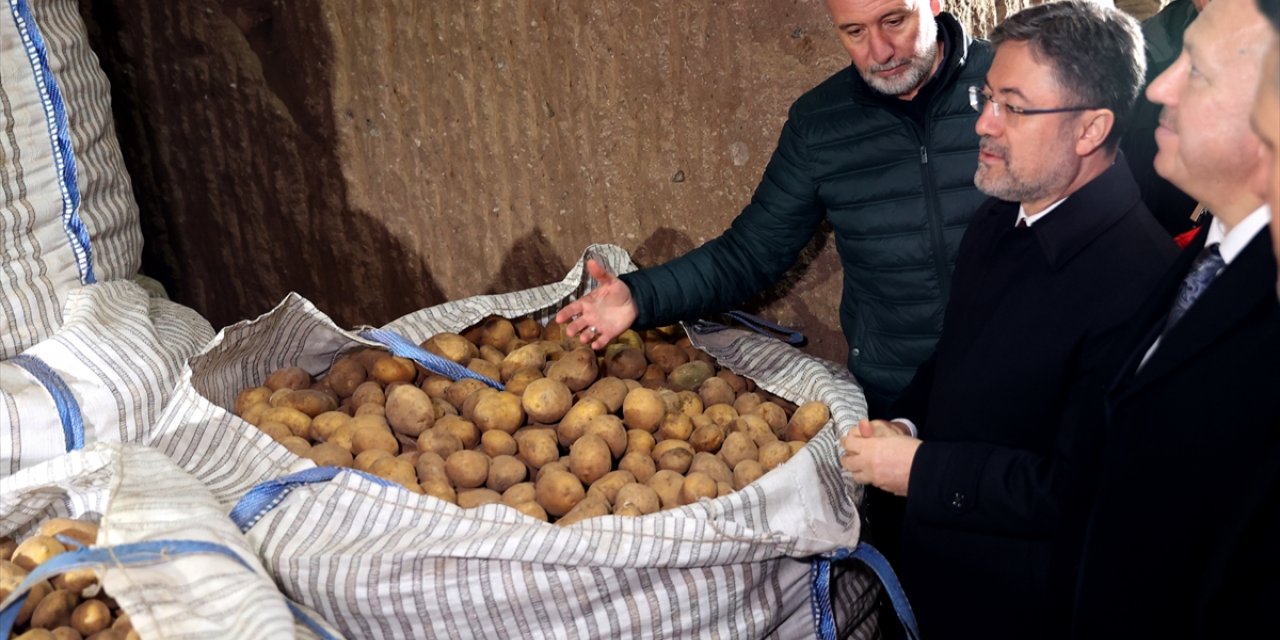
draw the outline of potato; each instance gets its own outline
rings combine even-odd
[[[749,436],[755,444],[759,447],[772,442],[776,442],[778,438],[764,419],[758,415],[741,416],[733,421],[730,430],[734,432],[742,433]]]
[[[587,495],[562,517],[555,522],[560,526],[570,526],[584,520],[594,517],[609,515],[610,511],[609,503],[602,497],[598,495]]]
[[[655,391],[643,388],[638,388],[629,392],[624,400],[622,412],[624,424],[630,429],[640,429],[651,433],[656,431],[661,424],[666,412],[666,406]]]
[[[725,428],[712,422],[709,423],[695,429],[689,438],[689,442],[696,452],[709,452],[714,453],[719,451],[727,434]]]
[[[370,472],[374,463],[381,459],[394,457],[391,453],[380,449],[371,449],[360,454],[354,457],[352,467],[360,471]]]
[[[654,474],[657,470],[657,465],[654,459],[649,454],[639,451],[626,453],[618,463],[617,469],[629,472],[640,482],[647,482]]]
[[[675,392],[675,401],[674,412],[683,414],[691,418],[702,413],[705,405],[701,397],[695,392],[686,390],[684,391]]]
[[[718,456],[707,452],[696,453],[689,468],[689,474],[696,472],[704,473],[718,483],[723,482],[732,483],[733,479],[732,469],[725,464]]]
[[[312,383],[312,378],[306,370],[299,367],[289,367],[277,370],[268,375],[263,385],[273,391],[285,388],[294,390],[308,388]]]
[[[358,386],[368,379],[368,369],[356,358],[350,355],[342,357],[335,361],[323,379],[336,394],[342,398],[350,397]]]
[[[328,441],[340,426],[351,422],[352,417],[340,411],[335,410],[319,414],[312,418],[307,436],[312,440],[321,441]]]
[[[444,479],[432,479],[422,482],[419,486],[425,495],[428,495],[446,502],[454,504],[458,504],[458,498],[457,493],[450,483]]]
[[[521,403],[521,397],[506,391],[498,391],[481,397],[476,403],[473,421],[482,433],[494,429],[504,431],[509,434],[513,432],[524,424],[526,415]]]
[[[502,497],[503,503],[512,506],[529,501],[534,501],[536,497],[535,484],[529,481],[524,481],[511,486],[503,492]]]
[[[376,476],[392,481],[412,489],[421,490],[418,486],[418,481],[414,465],[406,460],[391,456],[378,458],[369,468],[369,472]]]
[[[534,381],[544,377],[540,368],[528,367],[516,371],[510,378],[505,381],[505,390],[518,395],[522,395],[529,385]]]
[[[467,369],[489,380],[496,381],[501,381],[501,371],[499,365],[488,361],[482,357],[473,358],[467,365]]]
[[[414,466],[420,483],[425,482],[428,480],[437,479],[448,481],[447,473],[445,471],[445,459],[441,456],[433,452],[420,452],[414,463]]]
[[[716,376],[712,376],[703,381],[697,388],[697,392],[704,406],[710,406],[718,404],[733,404],[736,398],[734,391],[726,381]]]
[[[545,371],[546,377],[562,382],[572,391],[576,392],[585,389],[597,379],[599,369],[595,353],[588,347],[580,347],[572,350],[559,359],[548,365]]]
[[[759,446],[758,460],[766,473],[787,461],[791,455],[791,450],[787,443],[775,440],[775,441]]]
[[[233,406],[233,410],[236,415],[242,417],[249,408],[255,405],[262,404],[269,404],[268,400],[272,393],[270,388],[263,386],[245,389],[238,394]]]
[[[800,452],[799,451],[803,449],[807,442],[799,441],[790,441],[787,443],[791,449],[791,455],[793,456]]]
[[[636,482],[635,476],[627,470],[615,470],[606,474],[588,487],[587,496],[598,495],[604,498],[611,506],[614,502],[617,492],[622,486]]]
[[[542,326],[531,316],[525,316],[517,319],[513,322],[516,333],[519,338],[528,341],[536,340],[540,338],[542,334]]]
[[[293,408],[312,418],[324,412],[336,410],[338,405],[335,397],[323,391],[312,389],[292,390],[282,389],[278,401],[272,402],[273,406],[280,406]]]
[[[526,500],[510,505],[516,510],[528,516],[545,522],[549,521],[549,516],[543,507],[533,500]]]
[[[657,390],[666,386],[666,374],[660,366],[651,362],[638,382],[640,387]],[[628,384],[629,389],[633,389],[637,386]],[[627,382],[635,382],[629,380]]]
[[[645,483],[658,494],[662,509],[676,508],[682,505],[681,494],[684,479],[682,475],[674,471],[668,470],[659,470]]]
[[[691,464],[694,454],[689,450],[677,448],[668,451],[659,457],[656,462],[656,465],[659,470],[671,470],[683,474],[687,472]]]
[[[694,429],[692,421],[690,417],[682,413],[667,413],[664,417],[655,435],[657,440],[678,440],[687,441],[690,437]]]
[[[647,431],[636,429],[630,429],[626,431],[627,445],[624,454],[634,452],[638,452],[646,454],[650,454],[656,443],[655,437]]]
[[[598,380],[587,389],[581,393],[581,398],[593,398],[599,400],[606,406],[609,413],[617,413],[621,408],[629,389],[624,381],[615,377],[603,377]]]
[[[112,619],[109,609],[106,604],[99,600],[90,599],[79,604],[74,610],[71,616],[70,624],[81,636],[89,636],[110,626]]]
[[[610,471],[612,464],[612,455],[608,445],[601,437],[593,434],[586,434],[573,443],[570,449],[570,455],[569,468],[583,483],[589,485],[602,477]]]
[[[474,448],[480,443],[481,433],[474,423],[455,415],[447,415],[436,419],[432,429],[438,432],[450,434],[457,438],[462,448]]]
[[[555,437],[550,431],[529,432],[527,429],[516,432],[515,439],[517,446],[516,456],[531,469],[537,470],[559,459],[559,452]]]
[[[681,487],[680,497],[682,504],[686,505],[695,503],[704,498],[713,499],[718,496],[718,489],[717,482],[707,475],[700,472],[692,472],[686,476]]]
[[[659,388],[655,390],[664,405],[664,412],[668,414],[676,414],[683,413],[684,401],[677,392],[667,388]]]
[[[529,383],[521,397],[521,404],[525,412],[532,420],[542,423],[553,423],[561,420],[573,405],[573,393],[563,382],[550,378],[540,378]]]
[[[780,406],[773,402],[769,401],[764,401],[753,410],[751,415],[756,415],[763,418],[775,435],[780,437],[784,434],[788,424],[786,413]]]
[[[386,395],[385,416],[388,423],[395,432],[414,438],[433,426],[435,419],[435,409],[429,396],[419,388],[409,385],[400,385]]]
[[[516,333],[514,325],[510,320],[499,316],[490,316],[482,322],[479,340],[479,345],[488,346],[502,350],[512,340],[516,338]]]
[[[749,380],[727,369],[722,369],[717,372],[716,376],[726,381],[733,390],[735,394],[742,395],[740,394],[751,392],[754,386]]]
[[[475,392],[484,389],[492,389],[484,383],[478,380],[471,378],[462,378],[448,386],[445,390],[445,399],[456,409],[461,412],[464,404],[469,396]]]
[[[559,459],[548,463],[539,468],[535,477],[535,482],[548,474],[555,472],[563,472],[572,474],[568,469],[567,458],[563,461]]]
[[[256,426],[262,422],[262,417],[268,410],[272,408],[268,403],[261,403],[250,406],[246,409],[244,413],[240,416],[244,421]]]
[[[77,603],[77,596],[68,591],[55,589],[43,598],[34,610],[30,620],[30,626],[52,630],[57,627],[70,625],[72,613]]]
[[[440,374],[429,374],[421,383],[419,387],[433,399],[444,399],[446,389],[455,382],[451,379]]]
[[[111,629],[126,632],[132,631],[133,629],[129,615],[127,612],[117,612],[117,616],[112,625]],[[114,611],[117,607],[112,607]]]
[[[736,432],[727,436],[719,454],[726,464],[735,468],[739,462],[749,459],[756,460],[758,455],[758,447],[746,433]]]
[[[757,461],[753,459],[745,459],[737,464],[734,468],[734,486],[735,490],[741,490],[756,480],[764,474],[763,466]]]
[[[677,367],[668,374],[667,381],[671,389],[678,391],[697,389],[704,382],[715,375],[714,366],[703,360],[693,360]]]
[[[54,556],[66,551],[66,547],[60,542],[51,536],[38,534],[30,537],[18,544],[10,559],[12,563],[28,572]]]
[[[540,376],[547,363],[546,350],[538,343],[523,346],[508,353],[500,365],[500,374],[504,382],[510,380],[517,372],[532,368],[538,370]]]
[[[826,404],[816,401],[810,401],[799,406],[791,417],[786,432],[787,439],[792,440],[807,441],[813,438],[830,419],[830,411]]]
[[[308,457],[311,450],[311,445],[309,441],[304,438],[297,436],[289,435],[279,440],[278,442],[296,456],[303,457]]]
[[[657,512],[661,507],[661,498],[653,488],[641,483],[630,483],[619,488],[614,501],[614,513],[618,514],[620,510],[634,509],[642,515],[646,515]]]
[[[453,453],[447,457],[445,466],[448,477],[454,486],[460,489],[476,488],[484,485],[488,477],[490,461],[489,457],[480,452],[469,450],[462,450]]]
[[[418,438],[417,443],[419,452],[432,452],[446,459],[453,453],[464,449],[462,442],[450,432],[438,428],[434,428],[423,432]]]
[[[586,432],[587,425],[594,419],[600,416],[608,415],[608,407],[598,399],[590,398],[582,398],[561,419],[557,428],[557,439],[560,446],[569,447]]]
[[[764,402],[759,394],[752,392],[747,392],[736,397],[732,404],[735,410],[740,416],[753,413],[758,406]]]
[[[369,415],[383,418],[385,421],[385,408],[383,405],[370,402],[361,405],[352,412],[352,417],[359,417]]]
[[[27,600],[19,610],[15,622],[16,626],[20,627],[27,624],[36,609],[46,596],[54,590],[52,588],[47,581],[41,581],[34,584],[28,592]]]
[[[50,630],[39,628],[32,628],[20,635],[14,637],[14,640],[53,640],[56,638]],[[100,640],[98,637],[93,640]]]
[[[648,344],[647,356],[650,362],[657,365],[663,373],[664,378],[678,367],[688,362],[688,356],[683,350],[672,344],[664,342],[653,342]]]
[[[50,637],[53,640],[83,640],[83,636],[71,626],[65,626],[53,629],[50,633]]]
[[[516,454],[518,447],[516,442],[512,435],[500,430],[492,430],[484,433],[481,438],[480,449],[491,458],[504,455],[512,456]]]
[[[310,432],[311,417],[296,409],[289,407],[272,407],[262,414],[262,421],[269,421],[281,423],[288,427],[292,435],[305,438]]]
[[[577,476],[569,472],[551,471],[540,476],[535,483],[535,493],[537,502],[552,516],[564,516],[585,497],[585,489]]]
[[[382,385],[375,381],[371,380],[358,385],[351,397],[352,406],[357,409],[366,404],[385,405],[385,394]]]
[[[473,343],[457,333],[442,332],[433,336],[420,345],[429,352],[464,366],[468,364],[471,359],[477,357],[479,353],[478,347]]]
[[[372,426],[366,426],[357,428],[351,438],[352,447],[350,451],[357,456],[365,451],[373,449],[379,449],[395,455],[401,452],[399,442],[390,430]]]
[[[10,557],[6,555],[0,558],[0,601],[5,600],[26,578],[29,572],[10,561],[2,558]]]
[[[625,345],[613,344],[608,347],[604,359],[605,369],[607,376],[622,379],[639,379],[644,373],[649,364],[643,352],[639,349]]]
[[[713,422],[723,427],[729,427],[733,421],[739,417],[736,411],[731,405],[725,404],[710,405],[705,409],[703,414]]]
[[[457,491],[457,503],[459,507],[466,508],[474,508],[489,504],[501,504],[501,495],[497,492],[487,488],[476,488],[472,489],[465,489]]]
[[[690,443],[680,440],[671,439],[673,440],[664,440],[657,443],[651,451],[652,458],[656,461],[662,457],[668,452],[674,449],[683,449],[689,452],[690,460],[695,452]]]
[[[312,446],[307,455],[317,466],[351,467],[354,463],[354,459],[350,451],[336,444],[327,442]]]
[[[87,590],[97,585],[99,581],[96,571],[91,568],[69,570],[51,578],[50,583],[56,589],[62,589],[78,595],[82,594]]]
[[[500,493],[504,492],[511,487],[526,480],[528,471],[524,463],[511,455],[499,455],[493,457],[490,464],[486,487]]]
[[[41,523],[37,530],[38,534],[55,538],[60,535],[68,537],[86,547],[93,546],[96,542],[99,530],[99,525],[93,522],[79,519],[65,518],[51,518]]]
[[[337,429],[326,442],[337,445],[350,451],[352,447],[352,439],[358,427],[353,422],[348,422]]]
[[[716,482],[717,490],[717,497],[721,497],[729,495],[733,493],[734,489],[730,482]]]
[[[293,437],[293,432],[284,424],[276,421],[264,420],[256,428],[277,442],[281,442],[285,437]]]

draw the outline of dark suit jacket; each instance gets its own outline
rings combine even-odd
[[[1204,292],[1135,375],[1135,367],[1154,340],[1180,282],[1205,241],[1203,231],[1135,319],[1143,334],[1111,396],[1112,417],[1102,463],[1099,490],[1081,562],[1075,635],[1083,638],[1120,637],[1187,638],[1280,637],[1280,309],[1276,297],[1276,269],[1268,231],[1264,228]]]
[[[1019,204],[990,199],[977,213],[962,242],[941,337],[933,357],[923,365],[890,416],[913,419],[924,442],[913,459],[902,539],[901,575],[925,637],[1041,637],[1050,626],[1064,634],[1070,608],[1063,602],[1050,623],[1052,555],[1075,453],[1077,424],[1097,424],[1111,351],[1106,346],[1175,259],[1178,250],[1143,205],[1126,163],[1120,160],[1029,229],[1014,229]]]

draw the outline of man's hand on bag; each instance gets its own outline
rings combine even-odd
[[[915,454],[921,443],[919,439],[904,434],[898,425],[882,420],[871,421],[864,419],[843,440],[844,452],[841,458],[841,465],[853,474],[854,480],[862,484],[874,486],[898,496],[907,496],[911,467]]]

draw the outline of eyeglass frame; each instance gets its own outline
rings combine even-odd
[[[1106,108],[1102,107],[1086,106],[1051,108],[1024,108],[997,101],[985,95],[982,87],[975,85],[968,86],[969,106],[977,113],[982,114],[987,103],[993,105],[992,113],[995,118],[1002,118],[1002,110],[1007,109],[1009,113],[1017,116],[1026,115],[1036,115],[1073,112]]]

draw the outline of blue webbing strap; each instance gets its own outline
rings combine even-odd
[[[106,547],[84,548],[59,554],[34,568],[6,600],[0,610],[0,637],[9,637],[17,617],[34,585],[52,576],[76,569],[163,563],[177,556],[196,554],[219,554],[233,559],[252,572],[253,568],[242,558],[228,547],[212,542],[176,540],[160,540]],[[286,598],[285,602],[296,619],[326,640],[334,640],[333,636],[327,632],[308,615]]]
[[[26,0],[11,0],[10,5],[14,10],[14,21],[21,38],[39,90],[42,94],[47,127],[51,125],[49,132],[51,148],[60,177],[60,184],[63,203],[61,217],[80,271],[82,284],[92,284],[97,281],[93,271],[92,252],[88,230],[79,215],[81,198],[78,188],[76,163],[65,106],[55,77],[48,63],[48,52],[37,23]]]
[[[338,473],[344,471],[357,474],[381,486],[397,486],[393,482],[356,470],[327,466],[308,469],[274,479],[261,482],[250,489],[237,503],[229,513],[230,518],[242,532],[247,531],[297,487],[308,484],[332,480]]]
[[[738,310],[734,310],[721,314],[742,324],[754,331],[761,334],[774,337],[788,344],[797,345],[805,342],[805,336],[794,329],[782,326],[760,317]],[[704,319],[700,319],[693,323],[695,330],[704,333],[711,333],[727,329],[729,325]]]
[[[862,543],[853,549],[840,549],[829,555],[812,559],[810,572],[811,590],[811,608],[818,640],[836,640],[837,632],[832,608],[831,589],[831,563],[852,559],[860,561],[873,571],[882,583],[909,640],[919,640],[918,626],[913,612],[896,574],[885,558],[869,544]]]
[[[52,397],[62,425],[67,452],[84,448],[84,425],[79,406],[72,392],[60,376],[43,361],[33,356],[21,354],[9,360],[27,371],[41,383]]]
[[[409,340],[391,331],[383,329],[367,329],[358,334],[364,338],[386,346],[392,355],[412,360],[431,371],[456,381],[464,377],[478,380],[495,389],[504,390],[503,384],[490,379],[454,362],[431,353]]]

